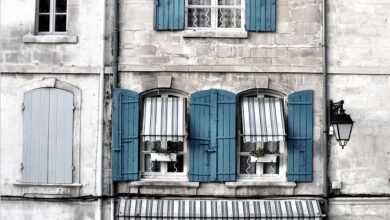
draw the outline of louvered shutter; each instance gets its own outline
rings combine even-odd
[[[213,181],[215,178],[215,170],[213,174],[212,171],[215,167],[215,154],[216,150],[211,148],[211,132],[215,130],[212,126],[212,121],[215,121],[215,113],[212,114],[212,111],[216,111],[212,107],[212,91],[209,90],[197,92],[191,95],[190,120],[190,159],[189,180],[192,181],[204,182]]]
[[[236,118],[236,97],[233,93],[221,90],[218,90],[217,111],[217,176],[217,180],[223,182],[230,181],[234,181],[236,178]]]
[[[185,14],[185,0],[155,0],[154,21],[154,29],[158,31],[171,31],[184,30]]]
[[[288,96],[288,168],[288,181],[305,182],[312,182],[313,178],[313,91],[299,91]]]
[[[247,31],[252,32],[276,32],[276,0],[246,0],[246,22],[245,26]]]
[[[137,180],[139,176],[139,102],[139,95],[136,93],[128,90],[120,89],[113,89],[113,96],[112,129],[112,175],[114,181],[130,181]]]

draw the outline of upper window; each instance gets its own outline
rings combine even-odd
[[[26,93],[24,97],[23,128],[23,164],[22,168],[23,176],[23,182],[27,183],[44,184],[68,184],[73,182],[72,173],[73,175],[73,111],[73,94],[64,90],[53,88],[42,88],[32,90]]]
[[[282,98],[267,94],[257,94],[241,97],[241,119],[242,123],[241,133],[242,135],[238,151],[238,166],[239,174],[242,178],[265,177],[285,177],[286,171],[286,150],[285,135],[284,102]]]
[[[185,118],[186,112],[186,99],[179,94],[166,92],[159,92],[159,94],[151,95],[146,96],[143,100],[143,114],[141,150],[141,167],[142,175],[144,178],[160,176],[161,177],[170,177],[185,176],[187,172],[187,167],[186,163],[187,159],[186,122]]]
[[[38,0],[37,15],[37,32],[42,33],[46,33],[67,32],[67,0]]]
[[[244,27],[244,14],[245,0],[187,0],[187,13],[186,20],[187,28],[192,29],[216,29],[220,30],[227,29],[240,29]]]

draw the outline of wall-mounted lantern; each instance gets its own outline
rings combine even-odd
[[[340,146],[341,146],[343,150],[344,148],[350,139],[351,134],[354,122],[351,118],[349,114],[346,114],[344,109],[343,107],[344,101],[342,100],[340,101],[335,103],[332,101],[330,101],[330,124],[333,128],[336,140],[337,140]]]

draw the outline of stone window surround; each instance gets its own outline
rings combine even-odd
[[[27,183],[17,180],[13,185],[17,187],[22,187],[23,194],[55,195],[70,195],[75,196],[79,195],[82,185],[80,182],[80,164],[81,126],[81,90],[77,87],[69,83],[59,80],[56,78],[46,78],[36,81],[31,84],[27,85],[20,90],[19,96],[23,97],[25,92],[35,89],[42,88],[55,88],[64,90],[69,92],[73,94],[74,98],[73,128],[73,160],[72,162],[74,167],[72,184],[43,184]]]

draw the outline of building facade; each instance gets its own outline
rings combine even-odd
[[[3,0],[0,4],[0,88],[1,92],[0,103],[0,219],[133,219],[137,217],[293,217],[304,217],[336,219],[388,219],[390,202],[389,191],[389,154],[387,147],[389,114],[387,105],[390,63],[387,54],[390,50],[386,41],[390,32],[387,10],[390,6],[385,0],[370,1],[226,0],[139,0],[97,1],[61,0],[18,2]],[[326,90],[333,101],[345,100],[344,106],[355,122],[351,139],[343,151],[331,135],[326,136]],[[116,32],[120,39],[116,45]]]

